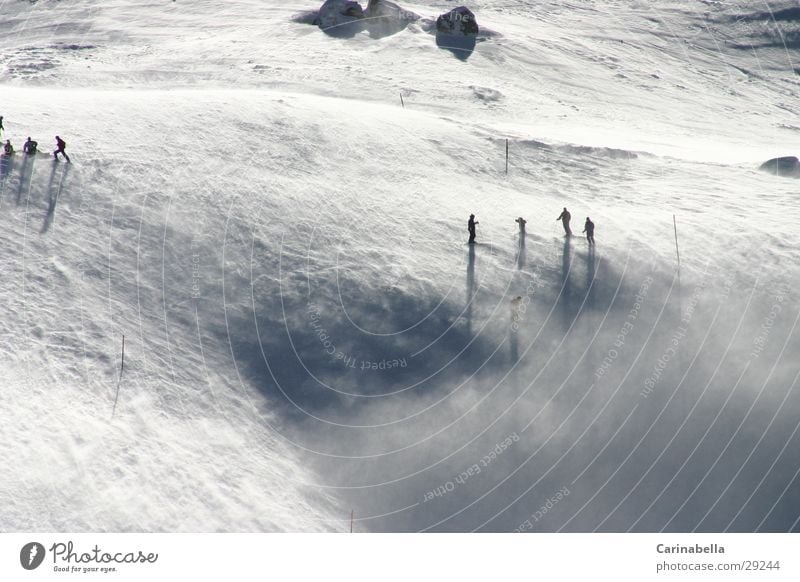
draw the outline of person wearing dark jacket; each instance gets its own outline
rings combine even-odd
[[[29,136],[23,146],[23,152],[28,155],[34,155],[37,153],[38,143],[32,140]]]
[[[583,232],[586,233],[586,237],[589,244],[593,246],[595,244],[594,237],[594,230],[595,226],[593,222],[591,221],[589,217],[586,217],[585,226]]]
[[[57,148],[54,152],[54,158],[58,161],[58,154],[61,153],[69,164],[70,162],[70,158],[66,153],[64,149],[67,144],[58,136],[56,136],[56,140]]]
[[[566,236],[573,236],[571,231],[570,226],[571,215],[565,207],[562,212],[556,220],[561,220]]]
[[[474,214],[471,214],[468,221],[468,225],[469,239],[468,244],[475,244],[476,230],[476,225],[480,223],[474,220],[475,216]]]
[[[11,140],[7,140],[3,147],[5,157],[6,156],[10,156],[14,154],[14,149],[10,141]]]

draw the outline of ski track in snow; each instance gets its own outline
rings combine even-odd
[[[0,482],[0,531],[344,531],[353,508],[358,530],[374,531],[786,531],[798,528],[798,282],[798,183],[756,170],[769,157],[798,154],[796,37],[789,3],[600,1],[568,3],[485,0],[470,4],[483,31],[469,56],[439,48],[425,23],[453,6],[448,2],[400,3],[424,19],[383,38],[330,36],[297,18],[317,6],[248,0],[227,3],[13,2],[0,0],[0,116],[17,150],[30,134],[45,152],[30,160],[18,154],[0,164],[0,262],[2,269],[0,452],[9,465]],[[72,166],[47,156],[54,134],[65,136]],[[555,218],[567,205],[576,237],[566,242]],[[587,214],[597,224],[595,251],[579,235]],[[478,215],[478,246],[465,246],[468,214]],[[677,269],[673,213],[676,218],[682,268]],[[522,242],[514,218],[529,220]]]

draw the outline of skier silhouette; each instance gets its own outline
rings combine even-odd
[[[23,153],[30,155],[34,155],[37,153],[38,143],[32,140],[29,136],[23,146]]]
[[[58,154],[61,153],[69,164],[70,162],[70,158],[66,153],[64,149],[67,144],[58,136],[55,137],[56,140],[57,148],[54,152],[54,156],[55,160],[58,160]]]
[[[586,217],[585,226],[584,230],[582,232],[586,232],[586,237],[589,245],[595,245],[594,236],[594,230],[595,226],[593,222],[591,221],[589,217]]]
[[[480,223],[474,220],[474,214],[471,214],[468,223],[468,230],[470,234],[468,244],[475,244],[476,231],[475,226]]]
[[[4,155],[6,156],[10,156],[14,154],[14,149],[10,141],[8,139],[4,145]]]
[[[3,121],[3,116],[0,116],[0,133],[1,135],[4,130]]]
[[[561,220],[564,229],[567,236],[572,236],[572,232],[570,226],[571,215],[565,206],[562,212],[556,220]]]
[[[525,234],[525,230],[527,221],[523,218],[522,217],[518,217],[515,221],[519,226],[519,230],[520,234]]]

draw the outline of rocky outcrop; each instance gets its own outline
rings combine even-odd
[[[371,37],[378,38],[388,36],[404,30],[409,24],[420,19],[419,15],[403,8],[397,4],[388,0],[369,0],[365,14],[365,25]]]
[[[363,9],[358,2],[351,0],[327,0],[319,10],[314,21],[322,30],[329,34],[337,36],[351,36],[365,29],[373,37],[379,38],[393,34],[406,28],[408,24],[419,19],[419,16],[388,0],[369,0],[367,8]]]
[[[787,156],[770,159],[760,166],[760,170],[768,172],[772,174],[780,176],[800,178],[800,160],[794,156]]]
[[[459,6],[446,13],[439,16],[436,24],[437,28],[437,32],[446,34],[459,35],[478,35],[479,28],[474,14],[466,6]]]
[[[326,0],[319,10],[315,23],[323,30],[327,30],[342,26],[360,22],[365,17],[364,12],[361,6],[358,2],[351,0]]]

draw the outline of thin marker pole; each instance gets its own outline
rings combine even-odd
[[[354,514],[354,510],[351,510],[350,530],[350,533],[353,533],[353,526]]]
[[[676,250],[676,254],[678,266],[678,295],[679,311],[678,316],[680,321],[683,322],[682,296],[681,273],[681,264],[678,241],[677,226],[675,214],[673,214],[673,222]],[[678,363],[682,371],[683,369],[683,363],[682,350],[678,350],[677,357],[678,355]]]
[[[401,92],[400,94],[401,104],[404,109],[404,102],[403,97]]]
[[[509,141],[510,140],[506,139],[506,145],[505,152],[506,156],[505,163],[505,174],[508,175],[509,155]]]
[[[122,374],[124,370],[124,355],[125,341],[125,337],[123,334],[122,339],[122,358],[120,372],[117,385],[116,390],[115,398],[112,410],[112,420],[114,417],[118,400],[120,387],[121,383]]]
[[[674,232],[676,248],[676,253],[678,265],[678,278],[680,284],[681,264],[678,241],[678,235],[677,231],[676,218],[673,213],[673,218]]]

